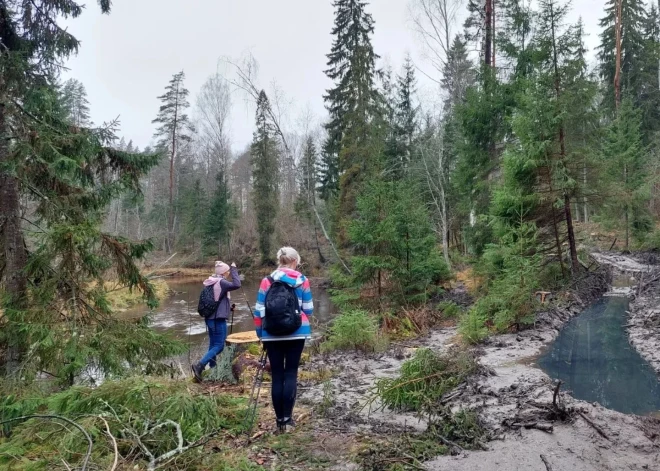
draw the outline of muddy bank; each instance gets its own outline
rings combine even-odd
[[[628,322],[626,326],[630,343],[651,366],[660,375],[660,263],[656,255],[647,253],[628,255],[602,253],[592,255],[600,263],[611,268],[615,275],[629,278],[633,286],[625,293],[630,299],[630,308],[628,312]]]
[[[493,370],[496,375],[480,378],[477,386],[466,391],[453,402],[454,407],[467,407],[478,411],[481,419],[497,439],[489,443],[490,451],[466,453],[456,457],[445,456],[428,463],[426,469],[439,471],[447,469],[471,471],[504,469],[542,471],[548,469],[541,456],[555,469],[585,471],[635,469],[660,469],[660,422],[654,419],[623,414],[572,398],[568,392],[560,392],[559,398],[565,408],[574,410],[573,420],[565,423],[555,421],[552,433],[535,429],[513,428],[504,424],[539,410],[534,404],[552,404],[555,385],[549,377],[534,365],[535,360],[556,337],[563,325],[605,292],[612,278],[606,270],[600,270],[594,274],[577,282],[573,289],[563,295],[556,308],[539,314],[536,328],[517,334],[500,335],[489,340],[482,349],[481,364]]]
[[[474,410],[494,440],[487,444],[488,451],[463,452],[456,456],[441,456],[425,464],[427,470],[547,470],[541,456],[556,470],[590,471],[632,469],[660,469],[660,422],[654,419],[632,416],[605,409],[599,405],[573,399],[566,391],[558,395],[563,406],[574,411],[570,421],[552,423],[553,432],[511,426],[519,416],[534,408],[531,403],[552,403],[554,386],[551,379],[534,365],[535,358],[555,339],[563,325],[606,291],[611,279],[609,270],[599,270],[579,281],[559,297],[555,307],[539,314],[535,328],[520,333],[496,336],[478,348],[482,374],[475,376],[453,393],[447,403],[453,410],[468,408]],[[427,347],[439,352],[447,351],[457,340],[455,328],[438,329],[422,339],[393,345],[389,351],[380,355],[367,355],[356,353],[342,353],[316,357],[305,368],[310,371],[326,368],[334,372],[332,379],[324,383],[305,387],[300,396],[301,403],[312,405],[322,415],[314,425],[316,433],[331,431],[343,434],[349,444],[357,436],[400,434],[405,431],[420,432],[426,429],[427,421],[414,415],[383,409],[373,397],[373,388],[378,378],[397,376],[402,363],[421,347]]]

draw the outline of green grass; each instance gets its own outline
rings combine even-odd
[[[384,350],[387,346],[387,340],[380,330],[376,319],[366,311],[357,309],[344,312],[335,319],[329,330],[327,339],[321,346],[321,351],[325,352],[337,350],[354,350],[358,351],[371,352]]]

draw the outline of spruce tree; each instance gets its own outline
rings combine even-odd
[[[192,129],[186,111],[190,106],[188,100],[189,91],[184,86],[185,73],[181,71],[173,76],[166,88],[166,93],[158,98],[162,103],[157,116],[152,122],[160,125],[153,136],[159,140],[159,146],[168,153],[169,167],[169,186],[167,216],[166,251],[171,254],[175,241],[175,174],[181,148],[186,143],[191,140]]]
[[[334,87],[328,90],[324,98],[331,120],[325,125],[328,135],[323,147],[323,159],[322,192],[325,196],[337,190],[325,186],[337,180],[335,175],[327,173],[338,168],[339,182],[339,201],[337,218],[340,222],[339,232],[355,209],[355,201],[363,181],[377,171],[380,152],[373,139],[374,121],[380,114],[382,100],[375,84],[376,67],[375,62],[378,57],[374,52],[371,42],[374,26],[372,16],[365,11],[367,3],[360,0],[336,0],[334,4],[335,10],[335,24],[331,33],[334,37],[331,51],[328,55],[328,68],[325,73],[334,83]],[[330,163],[333,158],[338,164]]]
[[[62,88],[62,94],[63,104],[67,114],[67,119],[76,126],[81,127],[88,127],[91,125],[90,116],[89,103],[84,85],[78,80],[71,78],[65,82]]]
[[[216,215],[210,213],[201,183],[200,179],[196,178],[191,184],[183,185],[178,200],[178,204],[179,208],[177,212],[182,220],[181,229],[182,236],[178,243],[183,247],[190,247],[194,253],[201,248],[205,222]]]
[[[432,292],[432,285],[448,276],[448,270],[436,245],[435,237],[425,205],[420,199],[414,183],[409,180],[392,181],[374,180],[368,183],[358,198],[356,218],[350,223],[348,231],[351,243],[359,255],[352,257],[353,285],[358,287],[375,285],[378,303],[385,297],[400,301],[425,301]]]
[[[263,264],[268,263],[273,257],[272,250],[272,236],[275,231],[275,222],[279,207],[279,192],[278,163],[279,151],[275,131],[268,118],[267,110],[270,105],[266,93],[262,90],[258,96],[256,115],[256,127],[251,148],[251,155],[253,182],[253,198],[257,222],[257,229],[259,237],[259,248]]]
[[[630,234],[640,238],[651,229],[652,223],[648,214],[648,195],[646,177],[648,170],[648,154],[642,143],[641,124],[641,113],[635,109],[630,99],[624,99],[615,119],[607,129],[602,151],[602,155],[606,172],[608,194],[605,217],[625,231],[625,247],[627,251],[630,246]]]
[[[387,67],[382,72],[381,80],[382,112],[385,135],[384,133],[383,151],[385,175],[389,178],[395,180],[400,178],[402,169],[401,154],[401,150],[398,132],[399,127],[398,122],[397,109],[398,99],[392,77],[392,71],[391,67]]]
[[[316,203],[316,185],[318,178],[318,171],[317,152],[313,137],[309,135],[305,142],[302,158],[298,170],[298,177],[300,188],[300,199],[304,204],[307,211]]]
[[[513,77],[524,77],[529,73],[532,60],[533,46],[533,13],[530,3],[523,0],[502,0],[497,2],[498,16],[498,28],[496,34],[496,42],[500,57],[498,61],[503,68],[512,71]]]
[[[235,217],[235,209],[231,201],[228,187],[224,172],[220,171],[216,176],[216,185],[211,203],[206,207],[202,206],[200,210],[204,209],[203,222],[200,226],[203,232],[204,249],[204,253],[209,255],[220,256],[222,253],[222,247],[227,246]]]
[[[446,116],[452,114],[454,107],[463,103],[467,90],[475,84],[476,80],[476,72],[472,63],[468,57],[468,53],[465,42],[461,40],[460,36],[456,36],[449,51],[447,62],[443,70],[443,76],[441,81],[442,87],[445,92],[446,96],[444,103],[444,112]]]
[[[418,108],[413,101],[416,90],[416,81],[414,67],[410,56],[407,56],[403,66],[403,73],[397,77],[397,84],[396,88],[397,96],[395,115],[396,119],[396,123],[395,132],[398,145],[400,173],[401,176],[405,175],[411,163],[412,157],[414,153],[414,141],[418,126],[417,119]]]
[[[641,74],[642,58],[645,49],[644,32],[644,26],[647,16],[642,0],[609,0],[606,5],[605,15],[600,21],[600,25],[603,30],[600,36],[601,40],[599,47],[598,57],[600,64],[600,75],[604,82],[604,103],[611,110],[615,109],[614,88],[616,53],[616,36],[615,32],[616,10],[619,1],[622,7],[621,30],[621,73],[620,84],[622,97],[627,95],[633,98],[635,106],[640,106],[640,96],[643,83]]]

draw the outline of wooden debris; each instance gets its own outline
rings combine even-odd
[[[602,437],[609,441],[611,441],[611,440],[608,436],[602,429],[590,419],[582,412],[579,412],[579,414],[585,421],[586,422]]]
[[[550,463],[548,459],[545,455],[541,454],[540,457],[544,464],[547,470],[548,471],[553,471],[553,468]]]

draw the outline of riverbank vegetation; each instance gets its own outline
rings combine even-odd
[[[184,71],[176,71],[163,90],[153,87],[162,105],[154,113],[154,145],[141,150],[118,134],[119,122],[92,124],[84,85],[73,78],[62,84],[64,62],[82,46],[58,21],[78,19],[85,11],[75,0],[0,1],[0,311],[1,421],[0,463],[12,470],[86,468],[87,460],[108,468],[261,470],[268,460],[247,450],[230,452],[243,428],[244,390],[210,394],[179,379],[173,359],[187,350],[179,341],[150,329],[149,317],[128,321],[115,313],[141,300],[153,309],[166,293],[166,283],[152,277],[175,274],[207,275],[213,259],[230,259],[258,274],[271,271],[276,247],[287,244],[300,249],[305,274],[330,276],[333,299],[341,312],[323,338],[320,351],[367,355],[387,350],[390,343],[425,335],[439,326],[458,324],[459,343],[476,344],[496,333],[520,331],[533,325],[545,293],[563,291],[593,267],[587,251],[592,247],[660,249],[657,148],[660,125],[660,16],[655,5],[636,0],[610,0],[603,13],[595,68],[590,65],[583,22],[570,18],[567,3],[556,0],[498,2],[497,23],[493,17],[494,0],[469,5],[464,29],[455,22],[459,2],[410,0],[420,38],[430,49],[433,80],[441,86],[434,100],[419,99],[417,74],[421,66],[408,57],[396,67],[382,63],[372,40],[377,24],[366,1],[337,0],[326,74],[330,86],[323,97],[328,112],[319,126],[313,116],[288,117],[284,91],[260,86],[257,58],[223,59],[227,74],[213,73],[191,100]],[[423,411],[475,372],[476,364],[469,350],[445,356],[421,349],[401,367],[400,376],[379,381],[376,388],[383,403],[393,409]],[[471,412],[452,414],[436,409],[439,423],[422,437],[409,435],[393,452],[388,441],[376,440],[361,456],[364,469],[413,469],[432,455],[479,443],[483,435]],[[255,111],[254,141],[241,152],[232,152],[228,121],[233,94],[240,92]],[[265,445],[284,462],[297,453],[284,438],[269,437]],[[99,0],[101,12],[110,14],[111,1]],[[326,373],[307,377],[329,385]],[[323,404],[332,404],[330,385]]]

